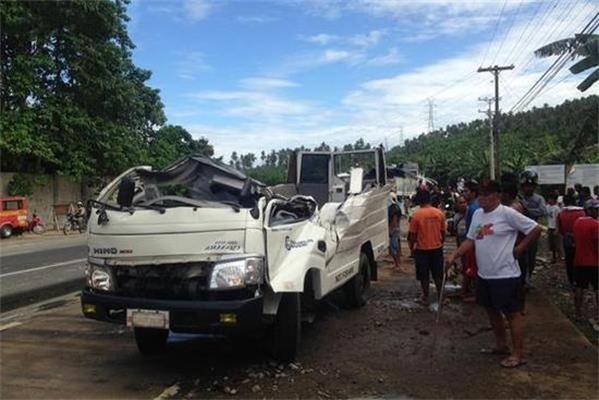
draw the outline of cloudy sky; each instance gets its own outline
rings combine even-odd
[[[324,141],[334,146],[354,142],[361,137],[373,144],[399,145],[400,141],[427,131],[429,111],[432,107],[435,127],[481,117],[478,110],[487,107],[477,98],[494,95],[491,73],[476,73],[480,66],[515,64],[515,69],[501,73],[500,85],[501,109],[507,112],[555,60],[534,58],[532,51],[546,43],[578,33],[599,9],[599,3],[585,0],[499,1],[310,0],[182,0],[176,1],[134,0],[129,8],[131,37],[136,45],[134,60],[140,66],[154,71],[150,85],[160,89],[169,123],[182,125],[195,136],[206,136],[214,146],[217,154],[227,157],[233,150],[244,153],[304,145],[311,148]],[[527,108],[544,104],[557,104],[568,98],[582,97],[575,87],[583,78],[569,75],[567,64]],[[598,93],[594,86],[587,93]]]

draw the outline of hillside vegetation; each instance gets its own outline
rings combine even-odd
[[[599,162],[598,142],[599,128],[599,96],[594,95],[584,98],[566,102],[554,107],[546,106],[519,113],[503,115],[500,121],[500,155],[502,163],[502,172],[521,172],[526,165],[589,163]],[[477,178],[488,176],[489,166],[489,129],[488,120],[475,120],[468,123],[461,123],[431,132],[406,141],[404,146],[392,148],[388,155],[388,162],[398,163],[408,161],[417,162],[425,173],[443,183],[452,181],[462,176]]]

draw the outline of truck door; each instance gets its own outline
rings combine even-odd
[[[325,253],[319,244],[324,236],[324,229],[310,221],[311,212],[303,214],[288,207],[289,201],[276,199],[269,202],[265,211],[265,216],[266,254],[269,280],[275,291],[303,291],[302,281],[305,271],[310,267],[318,268],[324,265]]]

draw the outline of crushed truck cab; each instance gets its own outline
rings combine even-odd
[[[138,348],[144,355],[165,349],[169,332],[214,334],[219,335],[257,334],[266,337],[270,353],[280,361],[292,360],[298,351],[302,320],[312,319],[316,302],[337,289],[344,290],[349,306],[359,307],[365,303],[364,293],[377,274],[375,259],[388,248],[387,200],[390,188],[386,183],[384,152],[378,149],[350,152],[296,152],[290,157],[287,183],[268,187],[221,163],[202,156],[185,158],[163,170],[155,171],[148,167],[137,167],[126,171],[104,188],[91,207],[88,235],[89,253],[86,271],[87,283],[81,298],[83,314],[88,318],[124,324],[134,328]]]

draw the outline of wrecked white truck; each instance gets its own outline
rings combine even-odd
[[[281,361],[293,360],[298,349],[302,321],[313,319],[315,302],[341,287],[350,306],[359,307],[365,303],[364,292],[377,276],[376,258],[388,248],[387,201],[390,187],[386,182],[384,152],[378,149],[353,152],[295,152],[289,159],[288,183],[270,188],[221,163],[205,157],[188,157],[158,172],[146,167],[136,167],[125,172],[103,189],[92,205],[88,234],[89,257],[86,269],[87,284],[80,297],[85,317],[133,326],[138,349],[145,354],[157,353],[166,347],[169,332],[226,335],[258,333],[265,337],[272,356]]]

